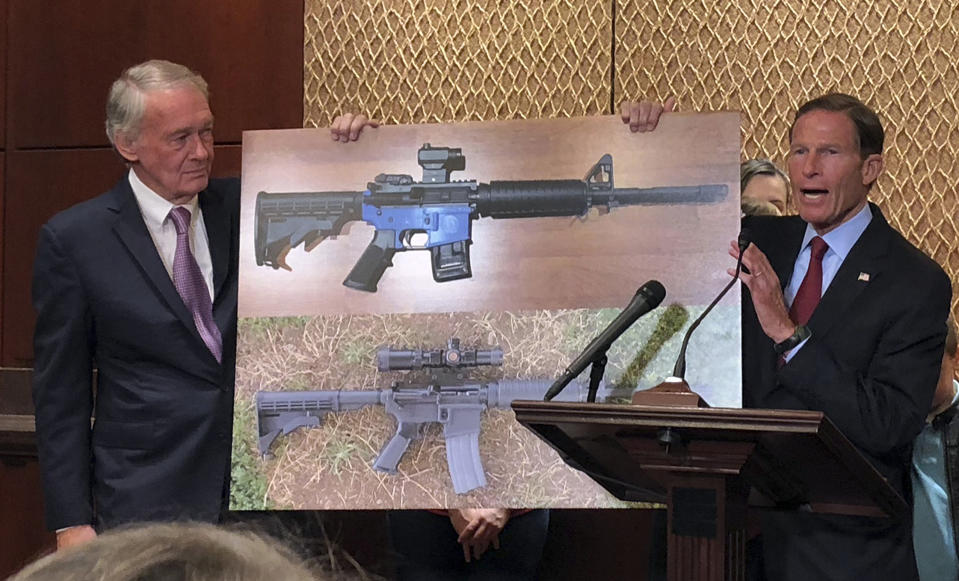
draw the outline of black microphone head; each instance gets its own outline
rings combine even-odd
[[[739,234],[738,239],[738,245],[740,252],[744,252],[749,245],[751,240],[751,233],[748,228],[742,228]]]
[[[646,298],[650,310],[655,308],[665,299],[666,291],[663,285],[658,280],[650,280],[643,285],[636,293],[642,293]]]

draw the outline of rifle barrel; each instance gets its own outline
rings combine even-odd
[[[720,202],[725,199],[728,194],[728,186],[724,184],[705,184],[693,186],[676,186],[645,188],[616,188],[610,193],[593,193],[593,204],[614,206],[623,205],[662,205],[685,204],[708,204]]]

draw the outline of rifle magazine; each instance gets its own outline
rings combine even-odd
[[[479,434],[478,430],[474,432],[458,434],[446,437],[446,448],[449,471],[455,494],[464,494],[474,489],[486,486],[487,482],[485,476],[484,470],[480,456],[478,438]]]

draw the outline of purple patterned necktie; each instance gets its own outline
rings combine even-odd
[[[171,210],[169,216],[173,221],[177,234],[177,241],[173,265],[173,278],[174,284],[184,303],[192,314],[197,329],[204,342],[218,361],[222,359],[222,341],[221,334],[213,320],[210,294],[201,271],[190,248],[189,235],[191,216],[189,209],[178,205]]]

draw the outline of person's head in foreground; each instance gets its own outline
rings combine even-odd
[[[207,524],[192,523],[188,524],[151,524],[111,530],[85,544],[51,554],[29,565],[13,577],[10,581],[263,581],[314,581],[318,578],[293,552],[274,542],[249,532],[238,532]]]

